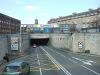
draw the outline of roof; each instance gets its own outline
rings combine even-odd
[[[23,61],[17,61],[10,63],[5,66],[20,66],[18,65],[22,64]]]

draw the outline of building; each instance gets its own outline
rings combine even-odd
[[[17,19],[11,17],[3,14],[1,12],[0,14],[0,34],[11,34],[18,33],[20,30],[21,21]]]
[[[65,24],[74,25],[78,25],[80,27],[81,25],[81,28],[93,27],[97,27],[95,26],[100,25],[100,8],[95,9],[94,10],[92,9],[87,10],[89,11],[78,13],[73,13],[72,15],[64,16],[58,17],[60,18],[50,19],[48,22],[48,24]]]
[[[70,32],[70,28],[69,25],[65,24],[60,24],[60,32],[63,33],[69,33]]]
[[[81,32],[93,32],[91,33],[96,32],[100,32],[100,27],[96,28],[98,27],[90,27],[88,28],[83,28],[82,27]]]

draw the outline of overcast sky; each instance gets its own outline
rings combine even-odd
[[[38,19],[40,24],[46,24],[48,20],[50,20],[52,18],[56,18],[60,16],[65,16],[70,15],[74,12],[76,12],[77,13],[86,11],[90,8],[95,9],[99,7],[100,7],[100,0],[0,0],[0,13],[2,13],[18,19],[21,20],[22,25],[23,24],[34,24],[34,20],[37,18]]]

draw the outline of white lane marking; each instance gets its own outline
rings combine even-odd
[[[42,71],[40,67],[40,75],[42,75]]]
[[[93,60],[89,60],[87,61],[91,63],[95,63],[97,62],[91,61]]]
[[[81,63],[86,64],[91,66],[93,65],[89,62],[85,60],[83,61],[82,59],[74,57],[71,57],[77,60],[83,62]]]
[[[56,53],[61,55],[63,57],[67,57],[62,54],[58,52],[54,51],[53,50],[54,49],[50,49],[48,46],[47,48],[53,51],[53,52],[57,52]],[[77,62],[69,58],[70,61],[76,63],[77,63]]]
[[[60,69],[58,65],[56,64],[55,63],[52,59],[51,62],[58,68],[56,69]],[[46,55],[47,55],[47,54],[46,53]],[[50,57],[49,58],[50,60]]]
[[[63,57],[67,57],[62,54],[53,50],[54,49],[50,49],[48,46],[47,48],[51,50],[57,54],[61,55]]]
[[[92,66],[92,63],[97,63],[91,60],[87,60],[74,57],[71,58],[73,58],[80,61],[84,64],[86,64]],[[56,52],[56,53],[61,55],[63,57],[67,57],[58,52],[54,51],[53,51],[54,50],[48,47],[46,47],[54,52]]]
[[[58,65],[52,60],[51,60],[53,64],[58,68],[56,69],[60,69]],[[50,56],[49,59],[51,59]],[[46,55],[48,56],[47,53]]]
[[[96,74],[96,75],[100,75],[100,74],[96,72],[91,69],[86,67],[86,66],[81,65],[81,66],[90,71]]]
[[[42,75],[42,73],[40,65],[39,56],[37,50],[36,48],[36,50],[37,56],[39,68],[40,68],[40,75]]]
[[[69,60],[75,63],[77,63],[77,62],[69,58]]]
[[[47,55],[50,59],[50,60],[54,61],[55,64],[58,65],[61,70],[64,71],[65,74],[67,75],[71,75],[71,73],[65,68],[56,60],[42,47],[40,47]]]

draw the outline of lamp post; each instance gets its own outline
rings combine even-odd
[[[21,41],[21,24],[20,27],[20,31],[19,40],[20,38],[19,43],[20,47],[19,51],[21,54],[22,51],[21,50],[22,46]]]
[[[19,35],[20,39],[20,48],[19,52],[23,52],[21,50],[22,46],[21,43],[21,24],[20,27],[20,37]]]
[[[22,45],[22,34],[21,36],[22,32],[21,25],[20,26],[20,30],[19,41],[19,47],[20,45],[19,50],[19,55],[22,56],[23,56]]]

